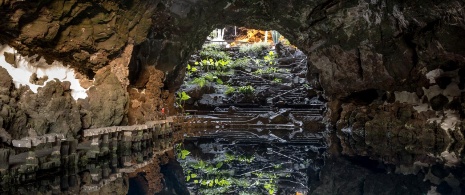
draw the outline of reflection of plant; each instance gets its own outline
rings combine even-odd
[[[278,190],[277,189],[275,182],[274,183],[272,178],[269,182],[268,180],[264,185],[264,188],[267,190],[270,195],[276,194],[274,193]]]
[[[246,85],[248,86],[242,86],[238,88],[238,90],[240,93],[247,94],[251,94],[256,90],[250,85]]]
[[[249,164],[254,162],[255,156],[238,155],[228,152],[220,154],[210,161],[198,160],[195,157],[191,158],[187,161],[183,161],[181,156],[178,154],[183,151],[177,145],[178,156],[184,171],[186,181],[190,185],[194,185],[198,194],[226,194],[230,192],[234,189],[237,189],[239,194],[264,194],[264,191],[269,194],[275,194],[277,191],[276,174],[270,172],[266,172],[265,169],[260,169],[251,171],[249,176],[239,175],[241,176],[234,176],[234,171],[228,170],[232,165],[237,166],[244,166],[244,164]],[[252,178],[256,178],[254,182],[250,182]]]

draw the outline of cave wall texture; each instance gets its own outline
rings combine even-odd
[[[336,129],[344,155],[365,155],[390,162],[409,163],[434,157],[447,161],[463,153],[463,124],[465,101],[464,85],[465,81],[465,2],[461,0],[407,0],[288,0],[139,0],[129,1],[97,0],[67,1],[63,0],[31,1],[0,0],[0,43],[14,47],[23,55],[39,54],[49,60],[57,60],[68,64],[94,83],[87,100],[71,101],[67,94],[52,93],[57,96],[68,97],[67,106],[54,109],[67,109],[66,116],[54,117],[74,125],[68,130],[75,135],[81,128],[140,123],[157,118],[162,107],[173,109],[174,91],[182,84],[186,63],[190,55],[201,46],[206,36],[216,27],[234,25],[260,29],[273,29],[277,30],[308,55],[308,78],[315,87],[323,90],[328,102],[327,120]],[[27,136],[27,128],[39,128],[53,123],[33,114],[24,114],[38,109],[46,112],[54,110],[43,105],[52,104],[48,94],[32,94],[24,89],[14,89],[7,77],[2,77],[2,100],[0,116],[2,128],[16,138]],[[49,88],[56,91],[61,86],[48,84],[41,93]],[[30,103],[27,97],[43,103]],[[417,150],[433,153],[429,157]],[[38,104],[32,108],[24,105]]]

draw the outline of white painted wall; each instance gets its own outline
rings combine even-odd
[[[16,63],[17,69],[10,64],[5,61],[4,52],[17,53],[14,48],[7,45],[0,45],[0,66],[6,69],[12,78],[16,88],[18,88],[23,85],[24,86],[28,86],[35,93],[37,93],[38,88],[44,86],[49,81],[57,79],[61,81],[69,81],[71,84],[70,88],[72,97],[76,100],[81,99],[87,98],[87,90],[80,86],[79,80],[75,78],[75,73],[73,69],[68,66],[64,66],[61,62],[55,61],[51,64],[47,64],[45,60],[41,56],[39,61],[34,60],[38,56],[26,57],[16,54]],[[33,73],[36,73],[38,78],[41,78],[48,75],[48,80],[42,85],[36,85],[29,82],[30,78]]]

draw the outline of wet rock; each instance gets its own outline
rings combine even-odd
[[[436,78],[436,82],[441,89],[446,89],[446,87],[451,83],[452,79],[449,77],[443,76],[445,77],[440,77]]]
[[[315,187],[311,194],[315,195],[338,194],[344,194],[361,195],[363,192],[363,184],[366,176],[371,172],[359,166],[351,165],[348,161],[341,159],[333,160],[326,162],[326,164],[323,168],[320,173],[320,182],[313,184]]]
[[[269,118],[269,123],[272,124],[285,124],[289,122],[289,118],[288,118],[281,113],[276,113],[272,115]]]
[[[381,195],[400,194],[425,194],[429,190],[429,186],[426,182],[425,184],[420,177],[413,175],[408,175],[386,174],[372,174],[367,176],[364,184],[363,190],[363,194],[377,194]]]
[[[437,177],[441,179],[442,179],[449,175],[450,171],[446,170],[443,166],[439,165],[433,165],[431,168],[431,173]]]
[[[436,191],[442,194],[451,194],[453,192],[453,188],[446,182],[444,181],[442,182],[437,186]]]

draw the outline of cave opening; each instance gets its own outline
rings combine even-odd
[[[176,105],[181,114],[195,126],[187,132],[183,142],[177,146],[178,161],[182,166],[187,188],[194,194],[211,194],[234,193],[241,194],[247,192],[261,194],[292,194],[308,192],[308,173],[317,173],[316,168],[323,157],[325,142],[322,138],[326,129],[322,119],[325,108],[325,102],[321,91],[315,90],[307,80],[307,56],[277,31],[250,29],[243,27],[227,26],[212,31],[201,48],[192,55],[188,62],[184,81],[177,93]],[[255,183],[246,182],[255,179],[266,181]]]

